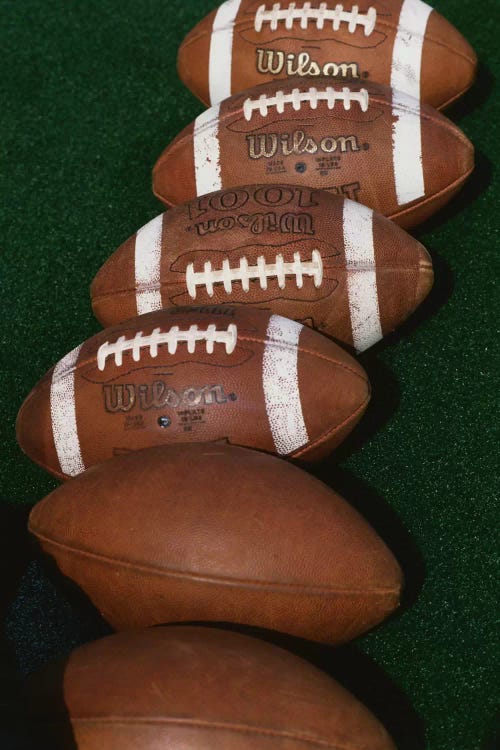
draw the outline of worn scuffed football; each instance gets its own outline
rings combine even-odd
[[[283,185],[242,187],[205,196],[157,217],[122,245],[100,270],[91,287],[92,304],[96,316],[103,325],[114,325],[135,315],[173,306],[192,304],[233,304],[266,307],[274,313],[305,323],[359,351],[367,349],[402,323],[426,297],[433,283],[432,261],[424,247],[392,222],[362,205],[325,192]]]
[[[282,184],[286,182],[316,189],[324,189],[362,203],[406,227],[414,226],[428,218],[449,201],[467,179],[474,166],[474,149],[458,128],[436,110],[388,87],[365,82],[341,84],[322,78],[312,84],[305,79],[271,82],[239,94],[204,112],[170,144],[157,161],[153,176],[154,193],[167,205],[176,205],[215,191],[247,184]]]
[[[69,353],[39,382],[22,406],[17,419],[17,436],[20,446],[33,460],[57,476],[65,479],[115,455],[158,445],[221,440],[292,458],[310,460],[323,457],[346,437],[364,413],[371,391],[364,369],[340,347],[321,334],[290,320],[256,308],[226,307],[169,309],[144,315],[103,331]]]
[[[313,84],[320,75],[357,81],[373,80],[385,84],[439,108],[446,107],[463,94],[473,83],[477,66],[476,54],[464,37],[438,13],[421,0],[358,0],[354,2],[319,1],[289,3],[258,0],[229,0],[200,22],[187,37],[179,50],[178,69],[181,80],[207,105],[216,104],[236,93],[268,81],[300,76]]]
[[[203,443],[152,448],[116,458],[92,468],[57,489],[33,509],[28,527],[65,575],[76,582],[112,626],[118,630],[181,622],[229,622],[272,629],[305,638],[335,644],[349,641],[382,622],[399,604],[402,577],[400,568],[389,550],[364,519],[332,490],[292,463],[256,451],[220,444]]]
[[[259,640],[224,630],[194,627],[160,628],[117,634],[79,648],[66,659],[29,678],[25,688],[26,701],[41,733],[48,734],[56,750],[321,750],[396,750],[384,727],[362,704],[330,677],[307,662],[282,649]]]

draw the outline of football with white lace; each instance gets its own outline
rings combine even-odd
[[[463,94],[473,83],[477,66],[477,55],[461,34],[435,10],[421,0],[359,0],[355,2],[319,1],[280,2],[257,0],[228,0],[199,23],[187,37],[179,50],[178,71],[183,82],[207,105],[216,104],[236,93],[265,82],[297,76],[306,79],[313,85],[316,78],[324,74],[334,81],[342,77],[354,81],[371,80],[386,84],[438,108],[446,107]]]
[[[388,87],[368,82],[332,83],[330,78],[313,81],[292,79],[264,84],[232,97],[204,112],[169,145],[155,165],[153,176],[154,193],[167,205],[177,205],[212,192],[245,184],[291,184],[327,191],[362,203],[405,227],[415,226],[428,218],[452,198],[474,169],[474,150],[465,135],[450,121],[431,107]]]
[[[423,246],[395,224],[362,205],[323,191],[284,185],[242,186],[207,195],[158,216],[126,241],[99,271],[91,287],[92,304],[96,316],[104,326],[114,325],[134,316],[168,307],[228,304],[265,307],[274,313],[305,323],[357,351],[364,351],[401,324],[425,298],[433,283],[432,261]]]
[[[313,460],[325,456],[345,438],[363,415],[371,394],[365,371],[352,357],[328,338],[298,323],[261,309],[228,306],[169,309],[144,315],[103,331],[69,353],[41,380],[22,405],[17,422],[17,437],[22,450],[41,466],[60,478],[69,478],[113,456],[158,445],[192,442],[222,441],[296,459]]]

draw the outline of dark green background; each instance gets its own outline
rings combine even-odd
[[[436,260],[437,284],[431,299],[405,330],[362,358],[374,383],[374,401],[366,421],[340,454],[341,465],[330,459],[317,473],[363,511],[399,556],[409,582],[402,613],[362,640],[337,652],[286,641],[288,645],[329,670],[369,705],[389,727],[402,750],[486,750],[494,747],[495,598],[494,583],[499,566],[495,541],[498,436],[500,223],[498,217],[500,188],[498,172],[500,102],[497,88],[500,6],[497,0],[440,0],[435,6],[467,35],[482,60],[478,85],[451,113],[478,147],[478,171],[458,200],[420,233]],[[0,715],[6,728],[0,730],[0,748],[22,747],[15,740],[16,679],[52,658],[105,631],[101,622],[38,563],[24,532],[28,507],[56,484],[19,452],[14,435],[15,414],[25,395],[56,360],[99,329],[89,306],[88,286],[100,265],[124,239],[162,210],[150,191],[151,169],[161,150],[202,108],[175,76],[176,50],[185,33],[217,3],[213,0],[0,0],[1,97],[0,204],[1,301],[0,550],[0,624],[6,636],[0,649]]]

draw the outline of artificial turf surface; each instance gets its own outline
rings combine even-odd
[[[497,85],[499,0],[440,0],[434,5],[466,34],[482,60],[477,86],[451,113],[478,148],[478,171],[457,200],[418,234],[434,255],[438,282],[430,300],[405,329],[362,358],[374,385],[373,404],[365,422],[336,458],[322,464],[317,473],[365,514],[400,558],[408,581],[405,605],[396,617],[355,644],[336,651],[289,641],[283,642],[337,677],[382,718],[401,750],[491,750],[496,746],[494,718],[498,646],[495,636],[495,582],[498,578],[498,549],[495,545],[498,489],[498,448],[500,223],[498,217],[500,92]],[[17,711],[23,708],[17,697],[18,679],[50,659],[108,631],[91,608],[70,595],[36,559],[25,530],[28,508],[57,484],[25,458],[15,443],[14,421],[23,397],[56,360],[99,329],[90,309],[88,287],[101,262],[125,239],[162,209],[151,193],[151,168],[163,147],[203,109],[176,78],[176,51],[185,34],[216,4],[216,0],[83,0],[79,1],[1,0],[0,42],[2,51],[0,168],[1,336],[2,382],[0,393],[0,558],[2,562],[0,592],[0,749],[24,748]]]

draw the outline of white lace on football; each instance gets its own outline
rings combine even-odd
[[[296,111],[300,110],[303,103],[309,104],[311,108],[315,110],[320,102],[326,102],[329,109],[333,110],[337,102],[342,102],[344,110],[350,110],[353,102],[358,104],[363,112],[368,111],[369,101],[369,95],[367,90],[351,91],[350,87],[343,87],[341,91],[329,86],[322,90],[312,87],[307,90],[294,89],[290,94],[286,94],[282,91],[278,91],[275,96],[269,97],[264,94],[257,99],[248,98],[244,103],[243,108],[244,116],[247,121],[251,120],[254,112],[259,110],[261,117],[266,117],[270,107],[276,107],[279,114],[284,114],[285,106],[291,104]]]
[[[193,263],[189,265],[186,272],[186,281],[188,292],[193,300],[197,295],[197,287],[204,286],[211,298],[214,293],[214,284],[222,283],[225,291],[228,295],[232,293],[232,283],[237,282],[241,283],[244,292],[249,292],[251,280],[258,280],[262,289],[267,291],[269,278],[277,278],[280,289],[285,289],[287,276],[295,276],[297,287],[302,290],[305,276],[313,278],[316,289],[321,286],[323,278],[323,265],[320,253],[314,249],[311,261],[302,261],[299,251],[295,253],[293,262],[289,263],[285,262],[282,255],[277,255],[274,263],[268,264],[263,256],[259,257],[255,266],[250,266],[245,256],[240,261],[239,266],[231,268],[229,259],[224,259],[221,270],[213,269],[211,261],[204,264],[204,271],[196,272]]]
[[[180,330],[178,326],[172,327],[168,332],[164,332],[159,328],[155,329],[151,335],[146,336],[139,331],[133,339],[128,339],[124,336],[120,337],[114,344],[107,342],[100,347],[98,353],[98,367],[101,372],[105,369],[107,358],[114,356],[116,366],[121,366],[124,352],[131,351],[135,362],[140,361],[141,354],[144,349],[149,349],[149,355],[153,358],[158,357],[158,350],[160,346],[167,345],[169,354],[174,356],[180,343],[187,343],[188,352],[194,355],[198,342],[205,342],[207,354],[212,354],[216,343],[223,344],[228,355],[234,352],[237,342],[237,326],[231,323],[226,330],[218,330],[216,325],[211,325],[205,330],[199,330],[197,325],[193,325],[186,331]]]
[[[371,6],[366,13],[359,13],[359,5],[353,5],[351,10],[344,10],[343,4],[338,4],[333,8],[329,8],[327,2],[322,2],[318,8],[312,8],[310,2],[305,2],[302,7],[297,7],[296,3],[292,2],[288,6],[282,8],[280,3],[275,3],[271,10],[267,10],[265,5],[259,6],[255,18],[255,32],[261,32],[264,23],[270,23],[271,31],[276,31],[279,23],[284,22],[287,30],[291,30],[295,21],[300,21],[300,29],[308,29],[309,22],[315,22],[319,30],[324,29],[326,23],[331,22],[334,32],[339,31],[341,23],[348,23],[348,31],[353,34],[359,26],[363,26],[365,36],[370,36],[375,29],[377,18],[377,10]]]

